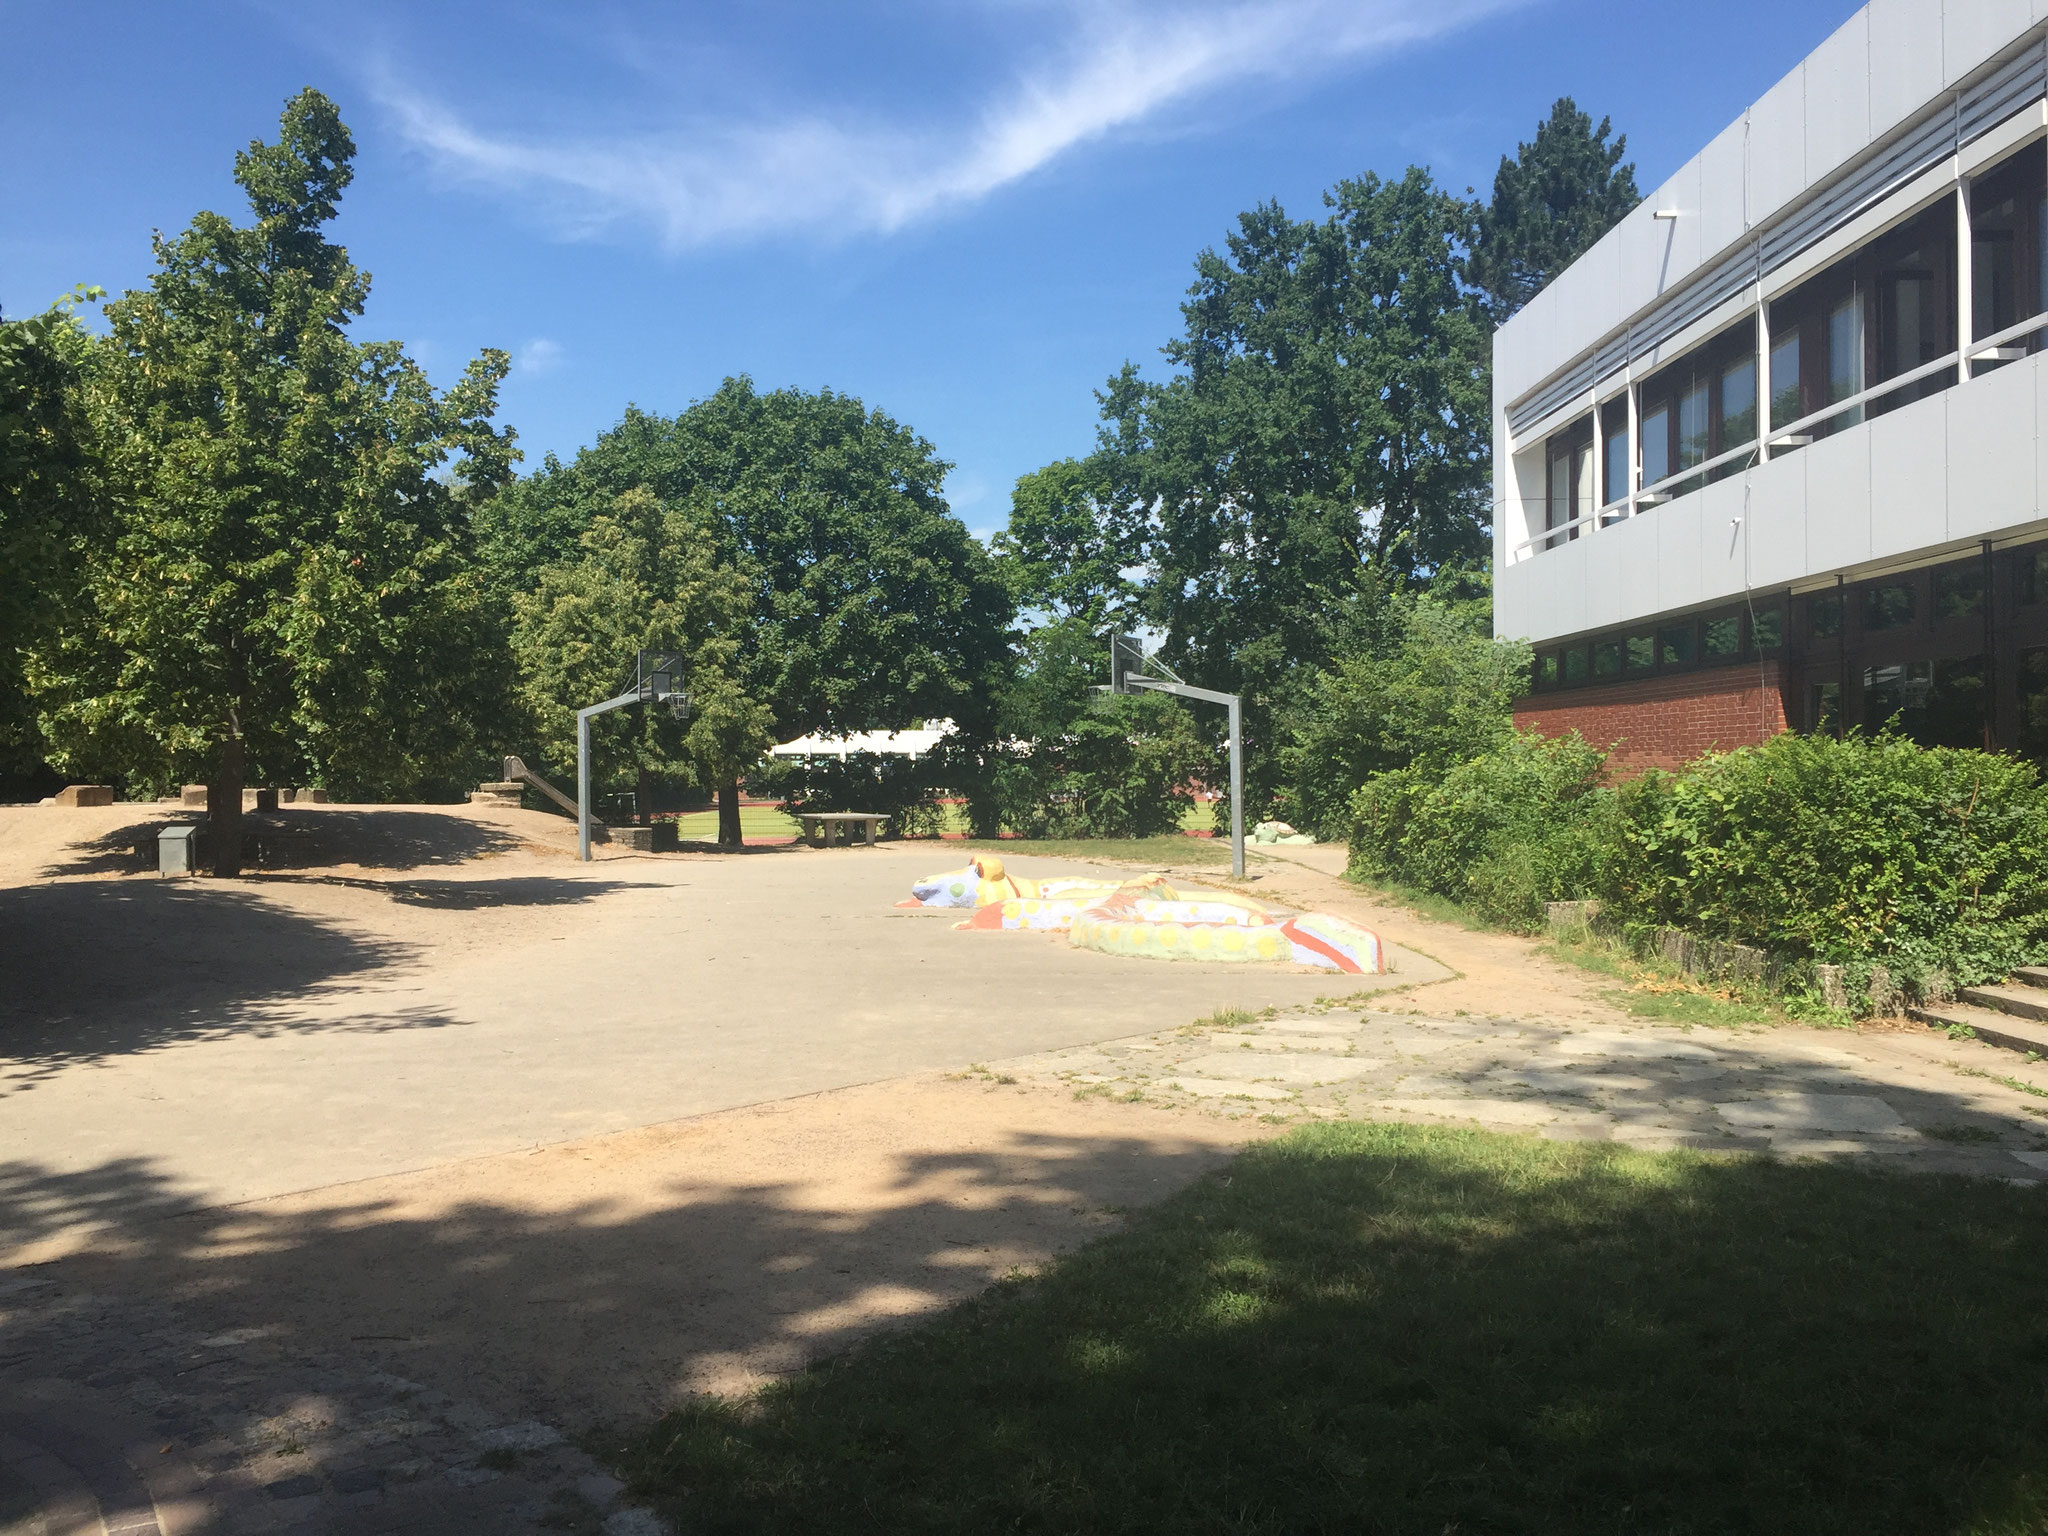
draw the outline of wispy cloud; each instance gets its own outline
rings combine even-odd
[[[375,88],[403,137],[455,180],[518,197],[569,236],[597,236],[623,225],[651,226],[668,247],[679,248],[800,231],[885,232],[984,197],[1083,145],[1242,80],[1307,78],[1445,33],[1523,0],[1213,0],[1207,4],[1093,2],[1048,11],[1059,24],[1038,67],[990,86],[989,105],[966,120],[879,123],[821,113],[683,122],[670,132],[576,138],[493,132],[387,71]]]
[[[524,344],[514,356],[514,374],[531,377],[547,373],[559,365],[563,356],[563,348],[558,342],[545,338],[536,338]]]

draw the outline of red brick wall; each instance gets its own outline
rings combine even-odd
[[[1611,752],[1611,764],[1624,772],[1676,767],[1707,751],[1758,743],[1788,728],[1782,671],[1778,663],[1766,663],[1762,674],[1751,664],[1534,696],[1520,701],[1515,710],[1515,726],[1554,737],[1578,730],[1590,744]]]

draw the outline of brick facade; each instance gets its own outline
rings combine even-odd
[[[1762,667],[1747,665],[1654,677],[1638,681],[1530,696],[1517,705],[1514,716],[1517,728],[1555,737],[1577,730],[1591,745],[1611,752],[1611,766],[1625,773],[1653,768],[1675,768],[1705,752],[1759,743],[1785,730],[1788,725],[1783,669],[1772,661]]]

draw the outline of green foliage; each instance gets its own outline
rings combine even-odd
[[[1130,470],[1117,456],[1102,451],[1085,461],[1064,458],[1018,479],[1006,528],[993,540],[999,566],[1017,604],[1080,621],[1093,632],[1130,619],[1138,608],[1142,588],[1125,572],[1145,559],[1146,511],[1128,486],[1119,485],[1117,476]]]
[[[1876,962],[1909,979],[1944,971],[1965,985],[2004,975],[2011,967],[2048,957],[2048,793],[2030,763],[1973,750],[1922,748],[1895,736],[1844,739],[1784,734],[1766,744],[1702,758],[1680,775],[1646,775],[1618,795],[1617,852],[1604,892],[1617,916],[1637,924],[1672,926],[1825,962]]]
[[[1095,695],[1056,733],[1045,734],[1004,754],[996,763],[994,797],[1001,825],[1032,838],[1143,838],[1176,831],[1193,802],[1192,785],[1213,770],[1213,758],[1185,708],[1172,699],[1158,694]]]
[[[106,306],[111,331],[84,372],[92,443],[117,524],[84,552],[80,619],[34,654],[29,677],[56,763],[162,787],[200,772],[238,793],[245,763],[270,783],[321,782],[345,795],[409,797],[452,794],[487,765],[506,703],[503,627],[472,560],[467,510],[511,475],[512,436],[489,425],[508,358],[489,350],[443,395],[394,342],[355,344],[347,328],[363,312],[370,281],[323,232],[352,176],[353,142],[330,100],[308,89],[286,104],[279,140],[238,154],[235,172],[255,219],[245,227],[209,211],[177,237],[158,237],[152,283]],[[233,871],[232,824],[220,828],[224,873]]]
[[[74,317],[77,304],[98,296],[98,290],[81,289],[44,312],[16,321],[0,321],[0,574],[0,768],[28,767],[40,756],[41,740],[26,695],[22,662],[25,649],[48,638],[66,611],[76,576],[77,542],[88,533],[96,505],[83,438],[79,376],[92,342]]]
[[[716,633],[727,646],[714,657],[699,644],[684,646],[696,716],[687,747],[694,769],[720,790],[722,841],[739,841],[737,783],[775,737],[895,729],[932,717],[955,717],[975,739],[986,739],[1005,663],[1010,604],[987,553],[947,508],[939,489],[948,467],[927,441],[851,396],[786,389],[762,395],[742,376],[670,419],[633,409],[567,466],[550,459],[538,475],[487,512],[481,534],[496,584],[506,591],[534,590],[551,571],[578,560],[583,533],[629,493],[642,493],[662,515],[686,511],[703,554],[742,581],[745,600]]]
[[[1340,649],[1351,608],[1454,562],[1484,558],[1489,421],[1488,324],[1478,295],[1463,282],[1464,253],[1476,233],[1475,210],[1414,169],[1393,182],[1369,175],[1334,188],[1323,221],[1296,221],[1270,203],[1242,216],[1225,253],[1203,252],[1185,313],[1186,332],[1165,350],[1180,372],[1166,383],[1147,383],[1128,365],[1104,392],[1102,451],[1154,515],[1147,537],[1147,617],[1167,631],[1166,657],[1192,682],[1244,695],[1249,810],[1270,805],[1280,785],[1278,714]]]
[[[531,590],[515,595],[513,646],[519,669],[519,693],[544,759],[565,773],[576,763],[576,710],[615,695],[629,684],[638,650],[672,650],[686,657],[692,716],[687,726],[660,707],[613,711],[592,721],[593,783],[621,789],[645,772],[714,787],[750,765],[774,741],[769,713],[731,681],[737,667],[738,633],[748,611],[751,591],[743,573],[718,563],[715,528],[697,505],[664,506],[642,488],[614,497],[609,511],[596,515],[579,538],[577,558],[542,567]]]
[[[1176,831],[1192,800],[1192,784],[1213,777],[1215,758],[1188,709],[1174,698],[1154,693],[1110,695],[1095,691],[1107,677],[1107,642],[1081,614],[1063,618],[1029,632],[1017,646],[1017,663],[1001,697],[996,725],[1001,742],[971,751],[965,742],[951,751],[954,781],[969,792],[970,816],[983,836],[1005,828],[1032,837],[1145,837]]]
[[[1352,799],[1351,871],[1359,877],[1397,881],[1465,904],[1500,926],[1529,931],[1541,924],[1544,902],[1580,896],[1598,885],[1612,834],[1612,795],[1599,786],[1604,758],[1575,734],[1562,740],[1510,732],[1494,750],[1446,769],[1421,762],[1371,778]]]
[[[1503,323],[1641,201],[1630,164],[1621,164],[1626,148],[1626,135],[1607,141],[1612,125],[1604,116],[1598,126],[1567,96],[1556,101],[1550,117],[1539,125],[1534,143],[1520,143],[1516,157],[1503,156],[1496,175],[1491,203],[1481,216],[1471,260],[1471,279],[1486,291],[1495,323]]]
[[[1524,642],[1492,640],[1484,603],[1452,602],[1428,593],[1392,597],[1368,642],[1346,650],[1329,668],[1306,679],[1301,705],[1289,714],[1281,762],[1290,797],[1283,805],[1289,820],[1329,838],[1345,834],[1356,789],[1373,776],[1414,765],[1425,778],[1494,749],[1512,735],[1512,704],[1526,680],[1530,652]]]

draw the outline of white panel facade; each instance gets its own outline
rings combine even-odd
[[[1803,445],[1787,445],[1766,462],[1549,551],[1515,552],[1542,514],[1527,522],[1515,471],[1501,476],[1496,552],[1496,631],[1544,642],[1814,583],[1945,557],[1958,547],[2048,519],[2048,353],[2038,353]],[[2048,0],[1872,0],[1496,334],[1494,379],[1504,409],[1525,401],[1622,329],[1654,319],[1660,299],[1718,267],[1755,231],[1827,194],[1844,168],[1874,163],[1896,143],[1924,144],[1928,115],[1944,110],[1958,81],[1973,89],[1989,67],[2027,45],[2043,47]],[[1894,185],[1860,227],[1778,278],[1773,293],[1854,249],[1929,194]],[[1670,389],[1651,373],[1696,344],[1717,371],[1740,353],[1706,351],[1703,323],[1653,348],[1639,341],[1631,375],[1649,390]],[[2009,119],[1995,130],[2016,146],[2041,129],[2039,102],[2007,95]],[[1541,492],[1541,441],[1510,443],[1501,426],[1500,458],[1512,447]],[[1918,172],[1913,187],[1937,188],[1956,173],[1954,161]],[[1750,288],[1724,298],[1715,314],[1743,314],[1756,300]],[[2022,153],[2044,154],[2039,137]]]
[[[1870,446],[1870,524],[1873,558],[1884,559],[1943,543],[1948,539],[1946,494],[1947,420],[1950,393],[1902,406],[1857,431],[1867,434]]]
[[[1810,184],[1818,181],[1863,151],[1871,141],[1869,42],[1869,12],[1860,11],[1810,55],[1804,67],[1806,110],[1805,138],[1806,174]]]
[[[2008,365],[1972,382],[1967,394],[1958,396],[1947,420],[1947,528],[1949,538],[1981,537],[2037,517],[2038,466],[2035,432],[2040,355]]]
[[[1924,109],[1944,87],[1942,5],[1925,0],[1874,0],[1865,9],[1868,20],[1871,130],[1873,137],[1885,134]]]
[[[2034,21],[2032,0],[1947,0],[1944,9],[1943,61],[1945,83],[1952,85],[2000,53]]]
[[[1720,133],[1692,163],[1698,181],[1675,205],[1682,209],[1697,209],[1695,261],[1743,239],[1750,225],[1744,187],[1744,170],[1748,136],[1747,124],[1740,121]]]
[[[1804,478],[1808,554],[1812,571],[1840,569],[1868,561],[1872,554],[1869,432],[1858,429],[1816,443],[1788,459],[1774,460],[1765,472],[1774,475],[1793,465]]]
[[[1808,572],[1806,532],[1806,476],[1802,473],[1772,473],[1767,469],[1750,477],[1748,505],[1743,517],[1750,586],[1757,588],[1782,587],[1804,576]]]
[[[1805,137],[1806,99],[1803,65],[1773,87],[1748,112],[1747,200],[1753,222],[1763,222],[1794,201],[1808,185]]]

